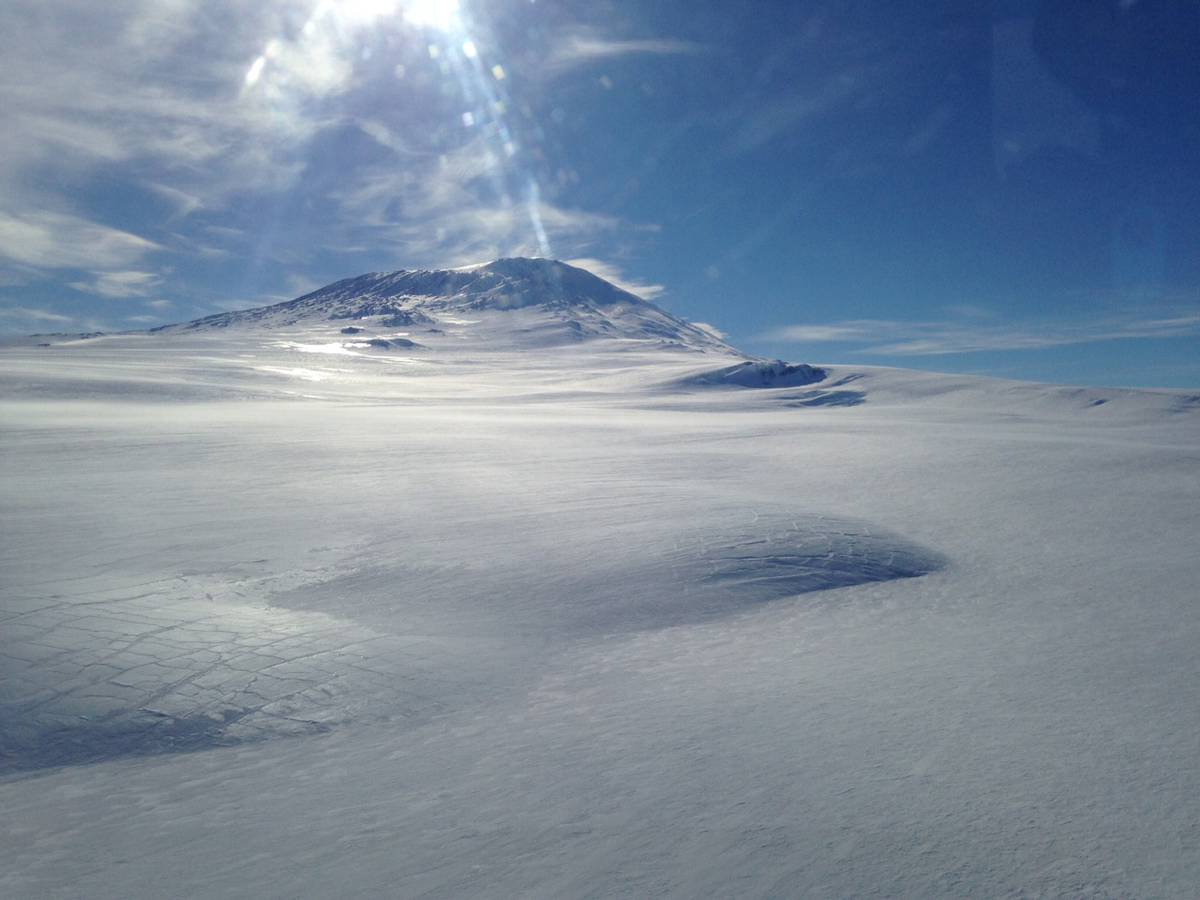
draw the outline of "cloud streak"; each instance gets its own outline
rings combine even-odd
[[[312,87],[313,79],[328,68],[281,52],[270,83],[250,97],[237,95],[245,62],[261,35],[284,27],[289,4],[276,0],[238,11],[224,0],[131,0],[115,5],[63,0],[49,10],[37,0],[14,0],[0,11],[0,48],[6,76],[0,81],[0,107],[5,108],[6,126],[0,138],[0,263],[8,282],[54,281],[107,300],[141,296],[162,283],[167,270],[149,271],[163,254],[187,249],[192,237],[166,231],[201,210],[223,208],[237,193],[277,191],[292,183],[300,169],[290,157],[318,128],[313,116],[284,101],[277,83],[283,75],[291,79],[290,94],[338,89],[338,85]],[[128,231],[107,221],[114,206],[136,207],[141,220]]]
[[[647,300],[652,300],[662,295],[666,290],[663,285],[630,278],[616,265],[599,259],[584,257],[565,260],[569,264],[586,270],[608,281],[621,289]]]
[[[0,318],[22,320],[41,323],[57,323],[62,324],[74,321],[72,317],[56,313],[49,310],[19,306],[13,307],[0,308]]]
[[[394,161],[359,171],[329,195],[338,210],[328,236],[346,250],[388,250],[404,259],[408,265],[463,265],[504,256],[544,254],[533,219],[545,235],[556,257],[583,256],[599,241],[631,226],[615,217],[562,206],[544,198],[525,193],[527,176],[497,153],[485,140],[476,138],[444,154],[405,154]],[[653,292],[656,285],[642,285]]]
[[[558,40],[545,62],[546,69],[555,74],[575,67],[615,58],[639,55],[662,56],[697,55],[707,52],[707,48],[703,45],[690,41],[660,38],[617,40],[592,35],[576,34]]]
[[[73,282],[68,286],[86,293],[90,293],[112,299],[121,299],[146,296],[152,294],[162,284],[162,277],[152,272],[133,270],[116,271],[99,273],[93,280]]]
[[[908,322],[891,320],[857,320],[820,324],[798,324],[781,327],[760,335],[761,339],[798,344],[825,343],[858,344],[851,352],[884,356],[911,357],[1023,350],[1037,350],[1128,339],[1157,339],[1200,335],[1200,311],[1190,310],[1161,316],[1113,317],[1082,323],[1049,322],[1039,323],[1004,323],[945,321]]]
[[[504,58],[484,15],[476,26],[464,16],[449,30],[414,28],[400,4],[299,3],[294,0],[124,0],[117,4],[59,0],[49,12],[42,0],[15,0],[0,7],[0,54],[5,59],[0,98],[7,126],[0,135],[0,289],[16,304],[70,290],[91,295],[89,312],[103,313],[102,302],[169,298],[181,308],[211,306],[221,297],[275,294],[296,277],[320,284],[368,268],[455,265],[508,255],[546,255],[603,260],[621,258],[631,233],[654,228],[577,206],[571,198],[570,170],[554,140],[555,119],[535,115],[528,98],[509,93],[578,66],[625,58],[683,57],[708,51],[700,44],[666,38],[618,38],[580,25],[534,32],[521,53]],[[647,298],[661,294],[661,285],[626,280],[611,266],[604,272]]]
[[[117,269],[137,262],[153,251],[161,249],[156,243],[129,232],[99,224],[78,216],[56,212],[32,211],[21,214],[11,214],[0,211],[0,260],[26,267],[52,269]]]

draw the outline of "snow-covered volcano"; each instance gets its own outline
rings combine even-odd
[[[494,347],[506,344],[545,346],[598,338],[613,338],[641,341],[684,349],[735,352],[709,331],[693,325],[587,271],[553,259],[507,258],[476,266],[445,270],[403,270],[345,278],[295,299],[265,307],[213,315],[181,325],[166,326],[159,331],[192,331],[234,327],[277,329],[311,326],[409,328],[427,336],[454,331],[461,337],[479,337]]]

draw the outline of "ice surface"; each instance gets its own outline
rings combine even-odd
[[[417,642],[401,640],[322,615],[290,613],[265,607],[216,602],[192,579],[180,577],[141,585],[137,594],[77,592],[73,601],[39,597],[36,607],[6,619],[0,650],[0,773],[99,761],[121,756],[197,750],[275,736],[316,733],[358,717],[422,718],[438,708],[436,701],[411,691],[421,667]]]
[[[5,897],[274,896],[568,897],[977,896],[1193,897],[1200,874],[1200,620],[1197,616],[1200,410],[1192,393],[1081,389],[863,367],[823,366],[818,382],[713,391],[696,379],[747,362],[733,351],[638,332],[570,339],[571,304],[497,306],[490,299],[468,312],[419,307],[438,322],[403,326],[422,351],[353,349],[353,344],[396,336],[387,310],[348,320],[309,315],[279,326],[253,321],[148,334],[41,339],[0,349],[0,568],[0,730],[7,774],[0,776],[0,894]],[[536,282],[546,267],[512,267]]]

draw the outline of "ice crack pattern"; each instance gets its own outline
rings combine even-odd
[[[490,689],[473,683],[467,656],[488,655],[521,633],[543,643],[698,624],[785,598],[859,584],[924,575],[943,566],[941,556],[894,534],[826,517],[748,514],[681,528],[658,543],[644,530],[625,534],[610,550],[620,569],[599,568],[576,579],[549,578],[520,565],[506,591],[498,576],[465,615],[480,623],[492,614],[499,635],[504,617],[525,623],[482,650],[459,639],[439,642],[436,623],[424,633],[405,635],[401,627],[385,632],[319,609],[288,606],[289,588],[298,577],[315,596],[379,593],[380,603],[448,605],[464,584],[416,581],[385,568],[372,576],[352,560],[316,571],[232,583],[217,576],[182,575],[116,589],[107,575],[41,585],[37,594],[8,602],[0,623],[0,772],[89,763],[121,757],[192,751],[276,737],[317,734],[352,721],[415,724],[483,697]],[[412,622],[396,604],[397,622]],[[481,669],[476,680],[492,678]]]
[[[0,623],[0,772],[91,762],[121,756],[195,750],[275,736],[319,733],[361,714],[384,715],[380,700],[388,697],[386,714],[416,721],[439,711],[439,704],[414,689],[423,661],[407,641],[321,614],[197,599],[197,586],[186,579],[166,579],[128,595],[108,590],[97,595],[30,598],[19,611],[8,610]]]

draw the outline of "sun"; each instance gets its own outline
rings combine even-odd
[[[344,19],[361,24],[367,24],[384,17],[398,14],[414,26],[432,28],[444,31],[454,30],[460,23],[460,0],[339,0],[333,5],[338,15]]]
[[[436,28],[445,31],[453,30],[460,23],[460,8],[458,0],[405,0],[400,7],[405,18],[414,25]]]

